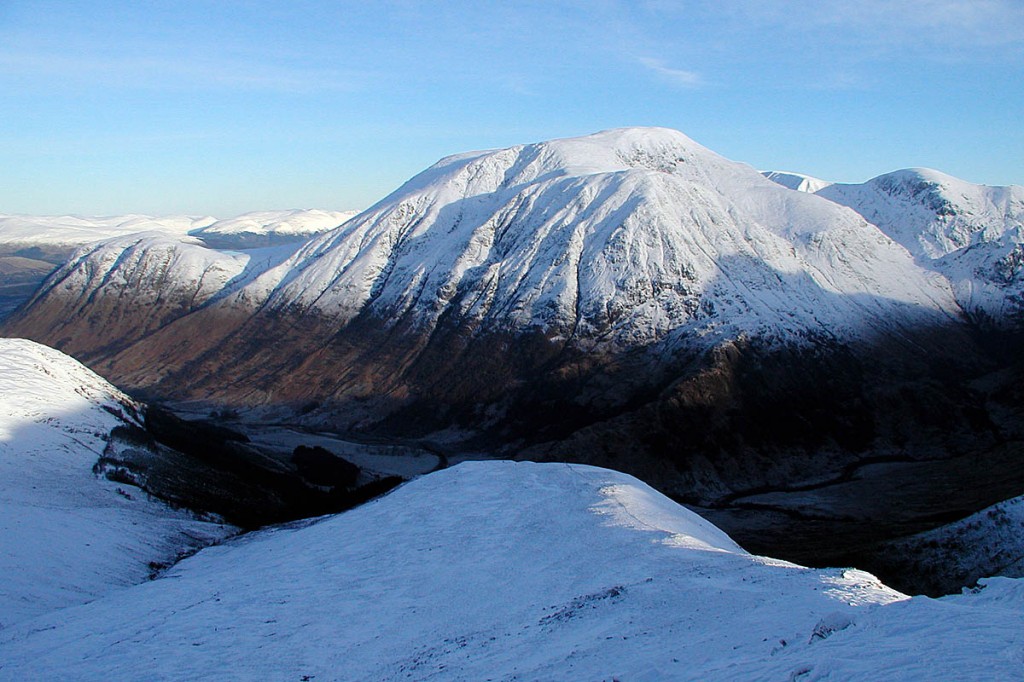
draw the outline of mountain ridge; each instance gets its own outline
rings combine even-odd
[[[938,171],[925,168],[909,168],[880,175],[860,184],[829,183],[822,187],[810,187],[805,190],[851,208],[906,248],[920,265],[941,274],[950,281],[959,304],[978,324],[1013,329],[1024,325],[1024,186],[978,186]]]

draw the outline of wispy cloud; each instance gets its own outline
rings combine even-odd
[[[636,61],[649,70],[655,73],[676,85],[691,88],[699,86],[703,84],[703,80],[701,76],[695,72],[668,66],[663,60],[649,57],[638,57]]]

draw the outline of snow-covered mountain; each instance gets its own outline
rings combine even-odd
[[[992,187],[972,184],[933,170],[909,169],[880,176],[860,185],[833,184],[817,194],[854,209],[908,249],[922,266],[933,268],[948,278],[962,307],[971,314],[997,326],[1024,322],[1024,186]]]
[[[422,337],[439,328],[461,329],[464,336],[508,334],[543,337],[546,356],[571,348],[614,352],[660,342],[703,348],[744,335],[790,343],[816,337],[855,339],[890,333],[904,335],[917,326],[953,323],[960,312],[944,279],[915,266],[904,250],[853,214],[815,197],[786,191],[747,166],[728,161],[672,130],[622,129],[591,136],[447,157],[344,226],[308,243],[292,257],[200,312],[217,332],[205,346],[183,346],[171,341],[177,330],[155,335],[150,345],[172,344],[179,355],[167,361],[176,367],[231,341],[222,321],[254,313],[252,327],[261,331],[283,319],[301,319],[319,338],[330,338],[360,317],[385,332],[400,323]],[[58,310],[63,321],[68,298],[79,298],[74,284],[105,268],[93,260],[110,258],[105,249],[54,276],[29,308]],[[36,322],[17,324],[12,329],[58,342],[64,337]],[[115,359],[111,365],[114,378],[126,378]],[[139,259],[131,262],[146,274],[153,268]],[[237,348],[224,361],[243,361]],[[243,342],[253,334],[238,331]]]
[[[131,485],[116,483],[101,475],[113,430],[139,426],[138,405],[85,367],[57,351],[26,340],[0,339],[0,547],[0,630],[42,613],[93,600],[146,578],[158,566],[173,561],[180,553],[209,543],[234,531],[231,527],[200,519],[156,501]]]
[[[307,210],[265,211],[246,213],[230,219],[219,220],[209,225],[191,230],[188,234],[202,239],[204,243],[212,248],[257,248],[307,240],[315,235],[334,229],[356,215],[355,211],[344,212],[311,209]]]
[[[950,281],[959,304],[965,311],[984,322],[998,326],[1016,326],[1024,322],[1024,186],[995,187],[973,184],[934,170],[915,168],[884,174],[861,184],[824,183],[794,186],[792,174],[766,174],[772,179],[788,187],[814,193],[853,209],[907,249],[920,265],[942,274]]]
[[[944,599],[906,598],[860,570],[806,568],[745,553],[722,532],[629,476],[591,467],[491,462],[470,463],[429,475],[350,513],[252,534],[197,553],[161,577],[79,607],[61,610],[0,631],[0,676],[6,679],[279,679],[283,680],[686,679],[714,680],[807,679],[1015,679],[1024,663],[1019,635],[1024,583],[996,578],[973,592]]]
[[[78,248],[104,240],[138,232],[153,231],[175,237],[183,237],[187,232],[211,224],[215,219],[184,216],[173,216],[158,218],[140,215],[129,215],[108,217],[0,215],[0,320],[4,319],[16,308],[26,302],[47,276],[63,263]]]
[[[884,318],[901,319],[948,315],[956,309],[943,282],[912,266],[903,251],[854,216],[814,199],[784,192],[745,165],[728,161],[673,130],[621,129],[578,138],[445,158],[346,226],[315,241],[239,294],[239,300],[276,309],[318,314],[341,326],[363,313],[393,321],[408,316],[416,326],[434,326],[443,315],[494,331],[521,332],[538,328],[548,336],[584,343],[636,345],[656,341],[670,333],[721,338],[724,334],[820,331],[856,333]]]
[[[143,232],[115,238],[82,248],[50,276],[46,283],[27,304],[20,317],[25,328],[47,327],[52,330],[52,340],[64,350],[86,360],[128,346],[153,331],[207,304],[227,288],[244,284],[254,271],[258,272],[284,259],[294,251],[295,245],[243,251],[220,251],[205,247],[196,237],[175,237],[155,232]],[[45,297],[47,305],[33,305]]]
[[[224,220],[183,216],[154,217],[138,215],[101,217],[0,215],[0,320],[26,301],[48,275],[70,258],[76,250],[110,240],[123,248],[136,235],[161,235],[165,238],[219,249],[250,250],[272,246],[291,245],[293,252],[303,240],[337,227],[355,213],[317,210],[288,210],[255,212]],[[192,275],[186,268],[181,275],[187,279]],[[109,252],[110,247],[100,247],[101,252]]]

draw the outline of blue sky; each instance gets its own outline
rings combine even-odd
[[[896,168],[926,165],[978,183],[1024,185],[1024,0],[817,0],[643,0],[419,2],[413,0],[334,2],[0,0],[0,213],[194,213],[226,217],[249,210],[305,207],[363,209],[445,154],[582,134],[613,127],[650,124],[675,128],[729,158],[764,168],[795,170],[838,181],[859,181]]]

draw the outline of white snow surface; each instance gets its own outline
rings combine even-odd
[[[818,195],[852,208],[910,251],[919,264],[942,274],[950,280],[961,307],[972,313],[981,313],[998,322],[1007,318],[1024,319],[1024,186],[987,186],[970,183],[934,170],[917,168],[892,172],[860,184],[833,184],[818,191]]]
[[[994,578],[979,592],[945,599],[909,598],[852,569],[810,569],[745,553],[718,529],[629,476],[585,465],[472,462],[420,478],[383,498],[344,514],[253,533],[197,553],[154,581],[127,588],[86,605],[60,610],[0,632],[1,679],[152,680],[667,680],[974,680],[1019,679],[1024,659],[1020,630],[1024,582]]]
[[[280,266],[269,270],[231,298],[234,305],[315,312],[342,325],[364,311],[391,321],[410,314],[414,322],[429,328],[446,312],[496,331],[540,329],[552,336],[588,343],[637,344],[658,340],[670,333],[713,338],[745,332],[771,337],[809,330],[828,335],[857,335],[874,326],[959,315],[947,282],[915,265],[905,250],[858,215],[810,194],[788,191],[750,167],[720,157],[676,131],[657,128],[627,128],[592,135],[445,158],[342,227],[312,240]]]
[[[61,352],[23,339],[0,339],[0,610],[0,629],[52,610],[83,603],[145,579],[150,571],[149,562],[171,562],[180,551],[207,544],[233,531],[229,526],[195,520],[191,515],[151,500],[136,488],[96,477],[92,468],[103,454],[111,428],[134,422],[137,404],[98,376]]]
[[[169,235],[185,236],[190,231],[207,227],[216,221],[211,217],[175,216],[160,217],[132,214],[128,215],[104,217],[0,215],[0,244],[18,244],[63,247],[76,247],[138,232],[158,232]]]
[[[217,221],[207,226],[191,231],[190,234],[202,238],[212,236],[224,238],[231,236],[284,236],[307,237],[336,228],[357,214],[356,211],[339,212],[314,209],[249,212],[236,217]]]
[[[762,175],[771,180],[781,185],[790,189],[803,192],[814,193],[834,183],[804,174],[786,171],[762,171]]]

